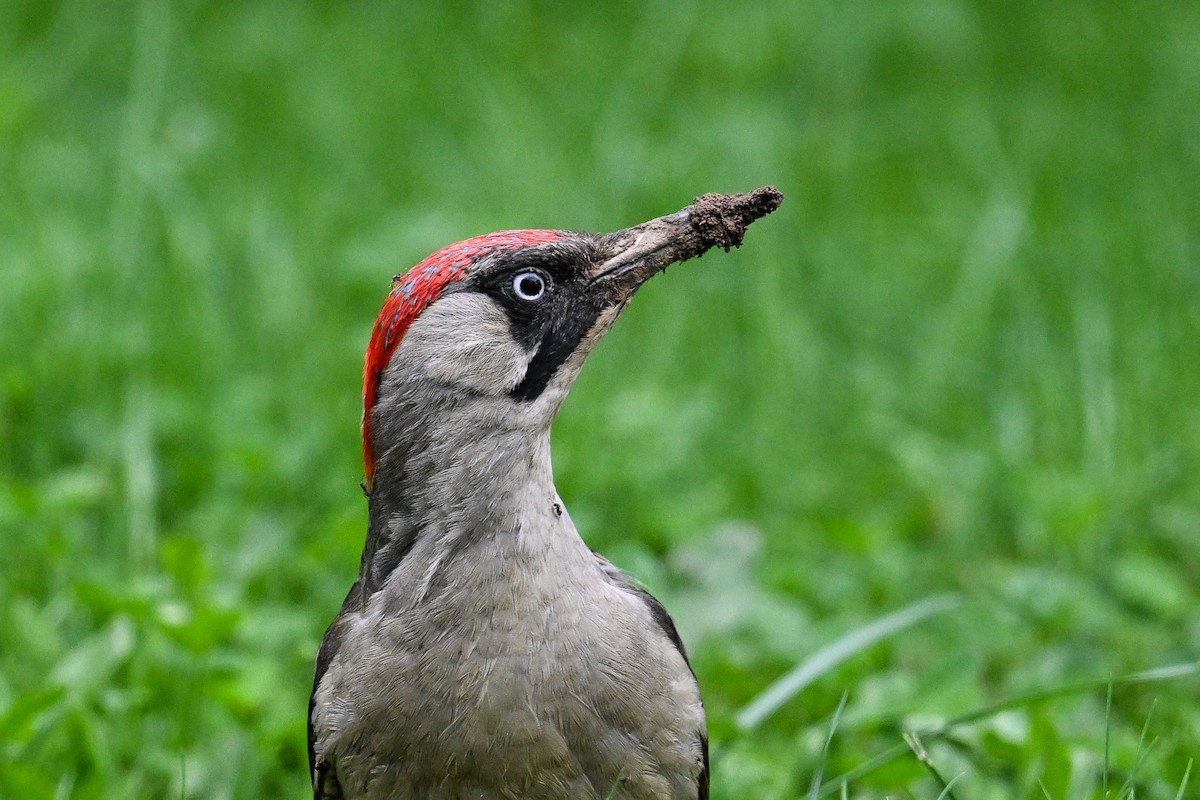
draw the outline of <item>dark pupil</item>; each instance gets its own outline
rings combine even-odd
[[[536,296],[542,291],[542,283],[541,279],[534,275],[527,275],[521,277],[518,282],[518,292],[524,296]]]

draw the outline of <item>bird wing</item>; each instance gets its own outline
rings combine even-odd
[[[314,800],[341,800],[343,795],[333,763],[322,754],[316,753],[317,735],[315,722],[317,693],[323,679],[340,648],[343,636],[347,609],[361,605],[362,583],[360,578],[351,588],[338,615],[330,625],[323,636],[315,662],[313,687],[308,709],[307,741],[310,772],[314,793]]]
[[[592,551],[598,564],[610,582],[641,600],[647,607],[655,623],[679,652],[690,668],[690,662],[686,653],[686,649],[671,617],[663,605],[634,578],[617,567],[598,553]]]
[[[691,666],[682,640],[670,615],[664,606],[634,578],[614,565],[603,556],[593,550],[593,555],[602,571],[610,582],[641,600],[647,607],[653,620],[670,642],[675,646],[690,670]],[[697,733],[701,748],[702,758],[702,767],[698,779],[698,800],[709,800],[709,752],[707,731],[702,727]]]

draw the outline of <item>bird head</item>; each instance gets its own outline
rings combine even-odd
[[[697,256],[714,246],[739,246],[747,224],[777,208],[783,197],[771,186],[743,195],[704,195],[680,212],[613,233],[601,235],[561,230],[516,230],[491,233],[441,248],[396,279],[372,332],[365,359],[362,433],[367,488],[371,486],[378,464],[391,457],[402,457],[429,427],[433,416],[457,415],[478,427],[520,431],[547,430],[585,359],[643,283],[670,264]]]

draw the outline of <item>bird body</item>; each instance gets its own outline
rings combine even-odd
[[[316,798],[458,799],[707,798],[706,721],[698,689],[675,627],[659,602],[583,543],[553,485],[549,426],[592,347],[612,325],[638,286],[663,266],[711,247],[686,219],[675,215],[608,236],[552,231],[511,231],[475,238],[435,253],[397,281],[374,329],[365,369],[363,422],[369,518],[360,574],[320,646],[309,716],[310,759]]]

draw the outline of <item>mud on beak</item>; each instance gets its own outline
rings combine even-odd
[[[596,287],[607,289],[625,301],[648,279],[671,264],[700,256],[716,245],[727,251],[742,244],[747,226],[778,208],[784,196],[772,185],[748,193],[728,195],[708,194],[695,198],[694,202],[678,212],[600,237],[601,260],[596,264],[591,280]]]

